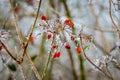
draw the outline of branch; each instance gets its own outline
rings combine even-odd
[[[32,27],[31,26],[31,30],[29,36],[29,37],[24,48],[23,53],[19,60],[20,63],[24,62],[23,61],[24,55],[25,57],[26,52],[29,42],[30,38],[32,35],[35,28],[36,23],[38,18],[39,13],[41,4],[42,2],[42,0],[40,0],[39,3],[37,13],[35,19],[35,20]]]
[[[8,49],[2,41],[0,39],[0,42],[9,55],[11,58],[17,62],[19,62],[17,60]]]
[[[87,60],[89,62],[96,68],[100,71],[110,79],[113,80],[113,78],[109,75],[106,73],[96,65],[89,59],[84,51],[82,44],[82,38],[80,33],[80,43],[81,49],[83,53],[83,54]]]

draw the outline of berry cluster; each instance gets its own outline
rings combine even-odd
[[[68,19],[67,18],[64,22],[65,24],[71,27],[74,27],[74,23]]]
[[[59,58],[61,54],[59,51],[57,53],[56,51],[53,55],[53,58]]]
[[[75,38],[72,34],[72,28],[74,27],[74,23],[70,20],[68,19],[64,19],[66,20],[62,21],[59,19],[52,20],[48,19],[47,18],[45,15],[43,15],[39,18],[41,19],[41,23],[39,24],[40,28],[41,29],[43,29],[40,31],[44,31],[42,32],[47,33],[47,37],[46,35],[47,40],[51,40],[49,41],[53,40],[55,38],[54,44],[53,42],[51,45],[52,50],[53,48],[53,58],[59,58],[61,54],[60,51],[61,51],[61,47],[64,46],[65,49],[70,50],[71,49],[71,45],[67,42],[62,41],[61,38],[61,32],[65,32],[65,33],[69,34],[70,38],[69,39],[74,42],[75,40]],[[75,49],[76,53],[80,54],[81,52],[81,51],[80,47],[78,47]],[[34,41],[33,40],[32,37],[30,42]],[[54,38],[53,37],[54,35]]]

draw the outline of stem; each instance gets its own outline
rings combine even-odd
[[[26,52],[29,42],[30,38],[32,35],[35,28],[36,23],[38,18],[39,13],[41,4],[42,2],[42,0],[40,0],[39,3],[37,12],[33,26],[32,25],[31,30],[29,36],[29,37],[24,48],[22,56],[19,60],[21,60],[18,62],[22,63],[23,61],[24,55],[25,57]]]
[[[23,66],[22,64],[18,64],[19,68],[20,68],[21,74],[23,80],[27,80],[27,78],[24,71]],[[19,52],[17,48],[15,46],[16,53],[18,57],[18,53],[19,55],[18,51]]]
[[[52,80],[53,78],[52,73],[54,62],[53,57],[51,60],[50,68],[48,72],[48,76],[49,75],[47,79]]]
[[[40,0],[39,3],[37,12],[35,20],[31,29],[30,36],[29,34],[29,39],[27,41],[25,48],[23,52],[23,58],[24,56],[26,52],[26,51],[30,38],[32,35],[35,28],[36,23],[38,18],[39,13],[41,4],[42,2],[42,0]]]
[[[49,3],[52,8],[55,9],[55,4],[54,0],[50,1],[52,0],[49,0]]]
[[[66,0],[62,0],[63,3],[65,8],[67,17],[71,18],[71,15],[69,9],[67,5]]]
[[[26,50],[28,46],[29,40],[32,35],[33,31],[34,31],[37,20],[39,13],[42,0],[40,0],[38,7],[37,13],[35,19],[34,23],[31,29],[30,36],[29,34],[29,39],[28,39],[25,47],[24,48],[23,54],[21,58],[19,59],[17,60],[19,60],[19,64],[23,62],[23,58],[25,54],[26,53],[27,58],[31,66],[31,68],[34,72],[37,78],[40,80],[40,78],[39,74],[32,61],[31,60],[30,56],[29,56],[26,52]],[[10,0],[10,4],[13,12],[14,20],[16,28],[16,29],[19,39],[21,42],[22,44],[22,39],[20,31],[18,27],[18,25],[16,17],[13,6],[11,0]]]
[[[40,80],[40,78],[39,74],[32,61],[31,60],[30,56],[26,53],[27,48],[28,46],[29,40],[32,35],[33,31],[34,31],[37,20],[39,14],[40,8],[42,1],[43,0],[40,0],[39,3],[37,12],[34,23],[31,29],[30,36],[29,34],[29,39],[28,39],[25,47],[24,48],[23,54],[21,58],[19,59],[18,60],[18,61],[20,65],[21,66],[20,62],[21,64],[23,61],[23,57],[25,56],[25,52],[27,57],[27,58],[30,64],[31,68],[34,72],[37,78]],[[18,27],[18,25],[16,17],[13,6],[11,0],[10,0],[10,4],[13,12],[14,20],[16,28],[16,29],[19,39],[21,42],[22,44],[22,39],[20,31]],[[16,59],[16,61],[17,61],[17,60]]]
[[[69,58],[71,63],[72,71],[73,76],[74,80],[78,80],[77,74],[76,74],[74,61],[73,56],[70,50],[68,50]],[[64,37],[64,42],[67,42],[65,35]],[[63,34],[64,36],[64,31]]]
[[[44,78],[46,74],[50,60],[51,60],[52,48],[51,48],[47,61],[43,71],[41,80],[44,80]]]
[[[78,80],[77,75],[75,69],[74,61],[73,60],[72,53],[69,51],[68,51],[71,64],[73,77],[74,77],[74,80]]]
[[[82,56],[83,55],[78,55],[78,58],[80,62],[80,68],[81,76],[81,80],[86,80],[85,72],[83,59]]]
[[[72,69],[72,73],[74,78],[74,80],[78,80],[77,74],[76,74],[74,62],[72,54],[70,50],[68,50],[70,60]],[[70,18],[71,18],[71,15],[68,7],[66,1],[68,0],[62,0],[63,3],[66,11],[66,16]],[[66,39],[65,37],[65,41],[68,41]],[[72,32],[74,33],[73,29]],[[64,34],[64,33],[63,32],[63,34]]]
[[[52,48],[51,48],[49,53],[48,58],[43,71],[41,80],[44,80],[44,78],[46,74],[48,67],[49,64],[51,60]],[[55,43],[54,42],[55,35],[54,34],[53,39],[51,44]]]

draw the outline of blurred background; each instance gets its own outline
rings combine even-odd
[[[27,49],[27,52],[31,58],[31,59],[39,74],[41,76],[46,63],[51,46],[51,44],[52,40],[47,40],[46,35],[47,35],[47,31],[43,29],[41,29],[40,25],[46,23],[43,21],[41,21],[41,16],[44,15],[46,16],[48,21],[50,21],[48,24],[52,25],[58,22],[56,21],[59,20],[63,23],[65,19],[70,19],[74,24],[75,30],[75,34],[69,34],[65,32],[64,31],[64,35],[61,31],[57,37],[62,36],[62,41],[60,38],[56,38],[55,42],[58,46],[60,49],[61,54],[60,58],[56,58],[56,59],[51,58],[51,59],[45,78],[45,80],[120,80],[120,75],[119,77],[120,71],[120,48],[120,42],[119,35],[116,28],[114,28],[114,24],[111,20],[110,13],[112,13],[112,17],[114,21],[118,28],[119,30],[120,24],[120,0],[42,0],[42,1],[38,18],[36,25],[36,27],[33,33],[34,39],[29,45]],[[16,30],[14,17],[9,0],[0,0],[0,38],[7,47],[12,54],[16,56],[16,57],[21,55],[23,51],[21,48],[21,46]],[[21,80],[25,79],[21,77],[26,77],[26,79],[24,80],[38,80],[31,67],[31,64],[25,56],[25,58],[22,64],[17,64],[7,53],[5,49],[1,49],[1,47],[0,48],[0,80]],[[24,42],[27,40],[27,37],[32,26],[33,25],[37,10],[38,6],[38,4],[40,0],[11,0],[12,5],[13,3],[13,8],[16,15],[17,20],[19,29]],[[83,40],[83,44],[82,44],[85,49],[84,51],[91,61],[95,64],[107,74],[113,77],[113,79],[108,78],[107,76],[92,65],[86,58],[83,53],[77,54],[75,50],[76,46],[75,43],[77,40],[80,45],[79,38],[79,34],[82,33]],[[66,43],[67,41],[71,46],[70,50],[65,49],[62,44],[62,43]],[[75,41],[70,41],[70,36],[76,36]],[[110,5],[111,3],[111,7],[110,9]]]

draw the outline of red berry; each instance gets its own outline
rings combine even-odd
[[[20,6],[18,4],[17,6],[15,6],[14,10],[17,14],[20,10]]]
[[[51,34],[47,34],[47,39],[49,39],[53,36]]]
[[[57,52],[57,57],[59,58],[61,53],[59,52]]]
[[[67,19],[63,22],[66,24],[70,26],[71,27],[75,26],[73,25],[75,24],[68,19]]]
[[[57,57],[57,53],[56,52],[53,54],[53,58],[56,58]]]
[[[68,25],[70,21],[71,20],[67,19],[63,22]]]
[[[53,43],[52,46],[52,48],[56,48],[57,47],[55,43]]]
[[[0,52],[3,48],[3,46],[0,46]]]
[[[32,36],[31,36],[29,40],[30,43],[33,43],[35,38]]]
[[[70,45],[67,43],[66,42],[65,47],[66,49],[70,49]]]
[[[41,20],[46,20],[47,19],[45,15],[42,15],[41,18]]]
[[[73,42],[75,38],[72,36],[71,35],[71,39]]]
[[[78,47],[77,49],[76,47],[76,51],[79,55],[81,53],[81,49]]]
[[[73,22],[69,22],[68,26],[69,25],[71,27],[75,26],[74,25],[74,23]]]
[[[56,52],[53,54],[53,58],[59,58],[61,53],[59,52],[60,51]]]

